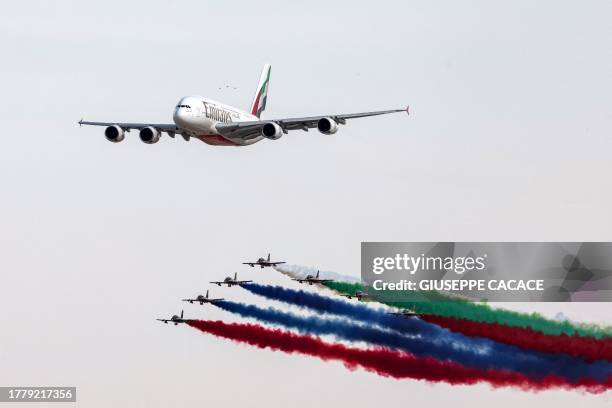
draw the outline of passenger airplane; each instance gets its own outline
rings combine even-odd
[[[220,286],[224,284],[228,286],[229,287],[231,287],[235,285],[239,285],[254,282],[251,280],[240,280],[242,281],[237,280],[237,273],[235,273],[234,278],[228,277],[227,277],[222,281],[213,281],[209,283],[211,283]]]
[[[281,261],[271,261],[270,258],[271,254],[269,253],[266,259],[262,257],[260,257],[257,261],[253,262],[245,262],[242,264],[247,265],[248,265],[252,267],[259,266],[263,269],[265,267],[274,267],[281,264],[285,264],[287,262]]]
[[[201,306],[205,303],[209,303],[213,304],[216,302],[224,300],[223,298],[215,298],[213,299],[209,298],[209,291],[207,290],[205,295],[201,295],[201,294],[194,298],[186,299],[182,299],[182,301],[188,302],[193,305],[193,302],[199,302]]]
[[[181,99],[173,111],[173,124],[146,123],[96,122],[80,120],[79,125],[105,126],[105,138],[112,142],[121,142],[125,137],[126,132],[137,129],[142,142],[149,144],[157,143],[164,132],[173,138],[177,133],[187,141],[194,137],[210,145],[229,146],[243,146],[250,145],[264,139],[277,140],[292,130],[302,130],[307,131],[311,128],[316,128],[322,133],[328,135],[336,133],[339,125],[344,125],[348,119],[380,115],[399,112],[407,112],[409,108],[348,114],[327,115],[308,117],[265,120],[260,117],[266,106],[270,76],[270,65],[266,64],[263,69],[255,95],[248,112],[230,106],[201,96],[188,96]]]
[[[294,278],[291,280],[297,281],[301,284],[302,283],[307,283],[311,285],[315,283],[322,283],[333,282],[333,280],[331,279],[320,279],[319,276],[320,272],[321,271],[317,270],[316,276],[314,276],[310,274],[305,277],[306,278]]]

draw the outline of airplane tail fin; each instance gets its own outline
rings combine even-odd
[[[317,272],[316,277],[318,280],[319,276],[320,271],[318,269]]]
[[[271,255],[269,252],[267,259],[268,262],[270,262],[270,255]]]
[[[184,311],[182,309],[181,311],[181,317],[180,315],[181,319],[182,319],[184,315]]]
[[[209,290],[207,290],[206,293],[206,298],[210,297],[209,296]]]
[[[237,272],[235,272],[234,280],[237,280]]]
[[[255,116],[260,117],[261,113],[265,110],[266,103],[270,77],[271,65],[266,63],[263,68],[258,86],[250,108],[250,113]]]

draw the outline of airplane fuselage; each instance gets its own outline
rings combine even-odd
[[[173,120],[176,125],[181,131],[190,136],[198,139],[210,145],[233,146],[241,146],[253,144],[263,139],[263,136],[258,136],[247,140],[237,137],[233,137],[229,135],[222,135],[216,130],[216,125],[220,123],[224,124],[248,121],[258,121],[259,118],[246,112],[223,103],[199,96],[188,96],[181,99],[175,108],[173,116]]]

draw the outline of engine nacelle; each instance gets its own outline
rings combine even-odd
[[[125,134],[124,129],[117,125],[113,125],[107,127],[104,132],[106,139],[114,143],[117,143],[123,141],[125,137]]]
[[[281,127],[277,124],[273,122],[269,122],[269,123],[264,124],[262,128],[261,129],[261,135],[269,139],[276,140],[282,137],[283,133],[283,131]]]
[[[158,142],[160,138],[160,134],[159,130],[151,126],[149,126],[141,129],[139,134],[140,138],[144,143],[149,144],[153,144]]]
[[[332,119],[327,117],[325,118],[321,118],[317,123],[317,127],[320,132],[327,135],[333,134],[337,132],[338,128],[338,123]]]

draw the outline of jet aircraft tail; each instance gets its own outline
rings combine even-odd
[[[270,77],[271,65],[269,64],[265,64],[262,71],[257,89],[255,95],[251,104],[250,113],[255,116],[260,117],[261,113],[265,110],[266,103]]]

